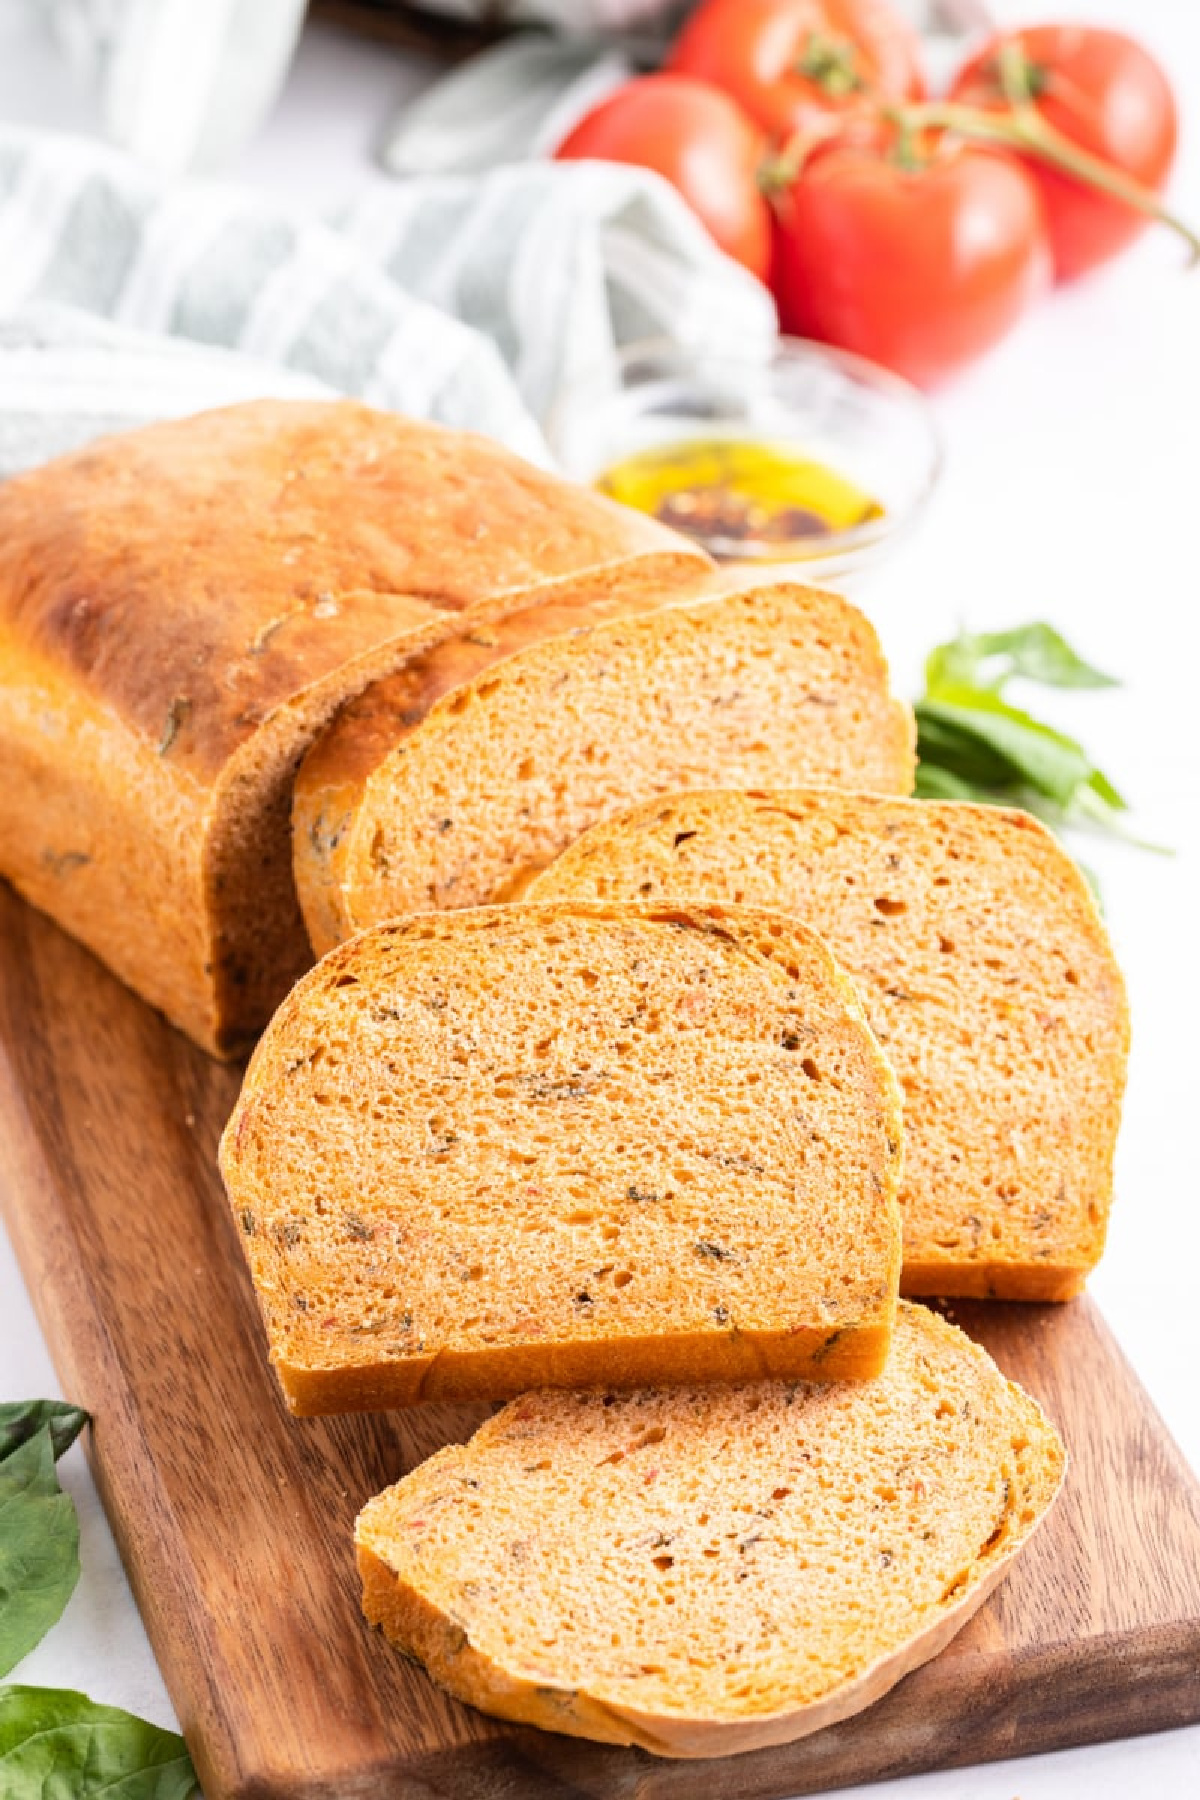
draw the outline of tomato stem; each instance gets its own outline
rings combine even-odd
[[[919,130],[904,118],[898,118],[896,122],[897,134],[896,140],[891,152],[891,159],[899,168],[909,173],[919,172],[925,165],[928,159],[922,157],[919,153]]]
[[[811,31],[806,40],[803,51],[795,65],[795,71],[811,81],[830,97],[843,98],[862,89],[864,83],[857,69],[856,47],[852,42],[839,40],[818,31]]]
[[[767,156],[760,165],[757,174],[757,186],[769,201],[793,185],[801,175],[808,160],[815,150],[838,135],[840,128],[836,115],[831,115],[823,124],[811,123],[793,133],[775,154]]]
[[[1030,61],[1021,43],[1009,40],[1000,46],[996,63],[997,79],[1004,98],[1015,112],[1034,107],[1036,100],[1045,89],[1046,81],[1045,71]]]
[[[1043,118],[1031,100],[1015,103],[1009,115],[993,113],[947,100],[891,107],[886,114],[900,130],[945,129],[961,137],[1028,154],[1047,165],[1167,226],[1183,239],[1189,250],[1189,267],[1200,261],[1200,235],[1162,205],[1157,195],[1116,168],[1077,145]]]

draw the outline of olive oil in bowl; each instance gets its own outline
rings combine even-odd
[[[936,421],[924,396],[894,374],[828,346],[783,337],[731,350],[653,340],[628,346],[568,383],[547,417],[547,442],[562,471],[675,528],[720,561],[767,565],[775,575],[793,564],[800,579],[840,584],[856,578],[886,555],[920,515],[938,482],[943,456]]]
[[[636,452],[605,469],[595,480],[601,491],[697,540],[717,558],[800,561],[827,555],[831,539],[885,516],[880,502],[842,474],[788,442],[736,436],[672,440]]]

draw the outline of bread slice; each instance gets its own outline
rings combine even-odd
[[[906,1138],[902,1292],[1059,1301],[1077,1293],[1103,1250],[1128,1045],[1128,1014],[1121,976],[1091,894],[1074,863],[1042,825],[1022,811],[813,791],[696,793],[641,807],[584,835],[533,887],[536,898],[666,901],[697,897],[783,907],[824,936],[856,987],[903,1090]]]
[[[597,1395],[542,1393],[521,1397],[487,1422],[466,1445],[443,1449],[362,1510],[355,1536],[367,1618],[460,1699],[506,1718],[676,1757],[718,1756],[793,1740],[862,1710],[945,1645],[975,1611],[1045,1516],[1060,1487],[1066,1462],[1061,1442],[1038,1408],[959,1329],[907,1302],[900,1306],[890,1361],[877,1381],[828,1387],[766,1382],[740,1387]]]
[[[222,1144],[221,1165],[265,1317],[273,1360],[292,1410],[309,1413],[404,1405],[430,1398],[506,1397],[527,1387],[737,1378],[765,1373],[837,1379],[874,1375],[887,1353],[899,1270],[899,1105],[894,1082],[849,985],[815,935],[775,913],[705,906],[601,906],[570,902],[411,917],[363,934],[327,957],[294,991],[259,1044]]]
[[[295,878],[314,947],[320,954],[358,929],[410,911],[465,907],[519,897],[525,884],[588,826],[643,797],[720,782],[753,784],[803,779],[903,793],[911,791],[914,764],[911,714],[888,693],[887,672],[874,631],[862,615],[839,597],[786,582],[757,583],[726,573],[654,599],[640,596],[608,618],[582,625],[561,609],[530,614],[439,649],[346,709],[309,754],[296,781]]]
[[[96,443],[3,486],[0,504],[0,871],[208,1050],[229,1054],[250,1041],[311,957],[291,878],[290,802],[294,769],[319,729],[347,699],[433,641],[461,631],[463,616],[481,618],[570,593],[575,599],[656,588],[711,565],[699,551],[652,521],[527,465],[488,441],[344,403],[261,401],[159,425]]]

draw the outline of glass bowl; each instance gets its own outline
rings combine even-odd
[[[710,521],[683,519],[673,507],[668,520],[720,560],[802,566],[805,579],[820,582],[849,576],[879,559],[916,520],[937,484],[944,456],[930,405],[910,383],[863,358],[808,340],[782,337],[758,353],[715,352],[658,340],[636,343],[572,386],[553,411],[546,427],[551,448],[567,476],[591,484],[633,454],[688,442],[751,441],[798,453],[854,485],[877,504],[877,513],[845,528],[812,535],[732,536]]]

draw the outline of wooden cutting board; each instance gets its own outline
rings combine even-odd
[[[432,1407],[407,1415],[293,1422],[278,1401],[246,1273],[215,1168],[215,1149],[239,1076],[210,1062],[124,989],[85,952],[0,886],[0,1187],[10,1229],[66,1394],[93,1412],[91,1462],[162,1670],[210,1800],[731,1800],[767,1800],[882,1777],[1156,1730],[1200,1718],[1200,1491],[1093,1306],[958,1306],[957,1317],[1045,1406],[1066,1436],[1073,1462],[1066,1490],[1050,1520],[1000,1591],[946,1651],[868,1712],[795,1745],[713,1763],[680,1763],[497,1723],[454,1702],[369,1632],[360,1616],[350,1530],[360,1504],[444,1441],[470,1432],[484,1410]]]

